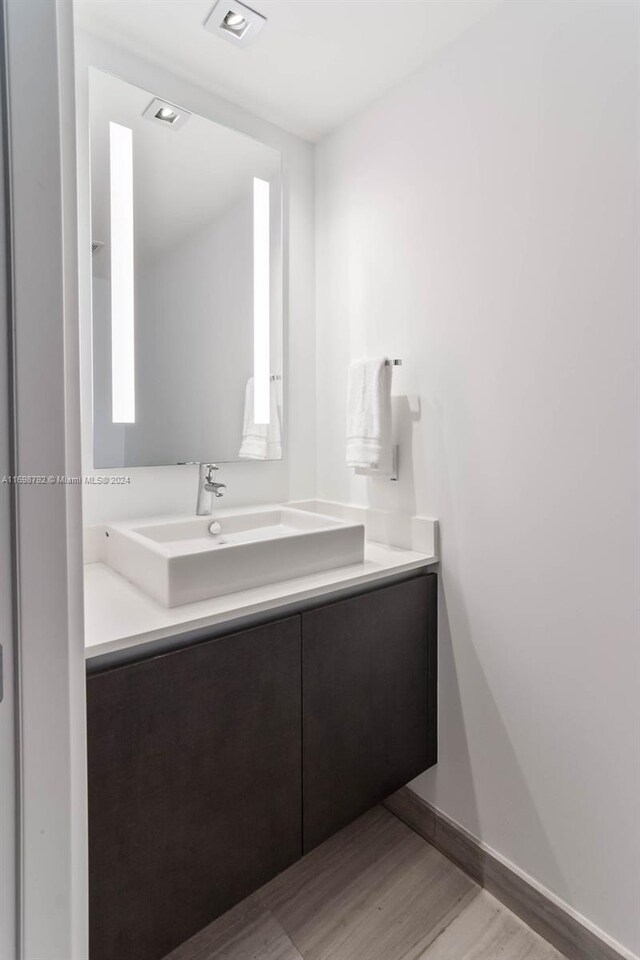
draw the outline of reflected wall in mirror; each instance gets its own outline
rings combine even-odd
[[[106,73],[90,70],[90,98],[93,331],[93,415],[95,467],[126,467],[250,459],[279,459],[282,455],[282,178],[280,153],[246,136],[177,107]]]

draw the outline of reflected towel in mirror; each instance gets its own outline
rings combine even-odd
[[[252,376],[247,382],[245,394],[244,422],[243,427],[242,440],[238,456],[243,459],[259,460],[282,459],[281,427],[280,412],[277,398],[278,382],[270,381],[270,424],[256,424],[254,418],[254,380]]]

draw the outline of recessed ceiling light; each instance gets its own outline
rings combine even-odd
[[[176,129],[184,124],[189,117],[190,113],[174,105],[156,98],[147,107],[143,113],[144,117],[160,124],[165,127],[169,127]]]
[[[247,19],[239,14],[230,11],[225,16],[221,26],[225,29],[233,33],[237,36],[241,36],[249,26],[249,23]]]
[[[168,123],[174,123],[178,118],[179,114],[167,107],[162,107],[155,115],[156,118],[164,121]]]
[[[217,1],[204,23],[205,29],[237,45],[245,46],[254,39],[266,22],[266,18],[237,0],[217,0]]]

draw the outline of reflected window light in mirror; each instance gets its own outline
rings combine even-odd
[[[258,178],[253,178],[253,228],[254,352],[254,420],[256,424],[269,424],[270,420],[270,189],[269,182]]]
[[[132,129],[110,121],[110,175],[111,281],[112,423],[135,423],[134,308],[133,158]]]

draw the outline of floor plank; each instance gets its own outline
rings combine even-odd
[[[285,932],[269,911],[260,906],[254,899],[250,897],[205,928],[169,954],[164,960],[303,960]]]
[[[365,814],[170,954],[165,960],[564,960],[563,956],[444,856],[386,809],[378,807]]]
[[[426,947],[476,894],[477,886],[430,845],[383,808],[376,808],[312,852],[258,892],[257,897],[274,914],[296,945],[305,960],[416,960]]]
[[[563,960],[562,955],[550,944],[542,938],[486,891],[480,890],[474,899],[420,956],[419,960]]]

